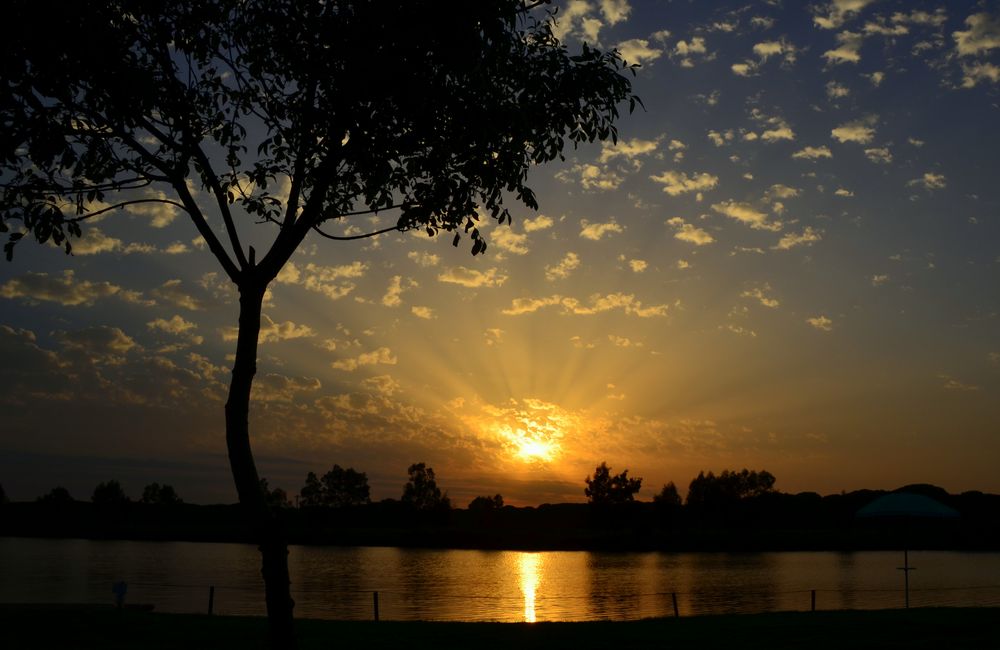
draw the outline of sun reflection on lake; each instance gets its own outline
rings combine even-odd
[[[541,555],[537,553],[521,553],[519,560],[521,587],[524,599],[524,621],[533,623],[537,621],[535,608],[536,598],[536,590],[539,580],[541,569]]]

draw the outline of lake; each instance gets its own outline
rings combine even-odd
[[[332,619],[371,619],[374,590],[379,592],[380,618],[406,620],[518,621],[624,619],[672,615],[674,593],[680,615],[810,609],[811,590],[816,590],[816,609],[869,609],[903,607],[902,552],[661,553],[538,552],[407,549],[378,547],[292,547],[289,560],[297,616]],[[207,610],[209,587],[215,585],[214,612],[222,614],[264,614],[259,554],[253,545],[228,544],[0,538],[0,603],[22,602],[113,603],[111,585],[120,579],[128,583],[127,602],[153,604],[158,612],[202,612]],[[926,552],[910,552],[910,606],[1000,606],[1000,553]]]

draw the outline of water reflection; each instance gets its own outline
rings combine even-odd
[[[536,594],[542,568],[541,555],[537,553],[521,553],[519,558],[520,580],[524,601],[524,621],[532,623],[537,621],[535,608]]]

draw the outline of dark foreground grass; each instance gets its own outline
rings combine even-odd
[[[474,623],[297,621],[297,628],[301,650],[342,648],[422,650],[504,650],[613,648],[623,650],[635,648],[708,648],[839,650],[866,648],[1000,649],[1000,608],[939,608],[902,610],[771,613],[767,614],[706,616],[624,622],[549,623]],[[0,607],[0,647],[12,649],[30,648],[129,649],[258,649],[266,646],[266,621],[262,618],[147,613],[94,608],[53,608],[22,606]]]

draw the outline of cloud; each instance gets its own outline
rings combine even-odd
[[[120,329],[115,327],[101,325],[89,327],[70,332],[60,330],[52,333],[53,338],[61,343],[64,348],[80,352],[92,361],[117,365],[124,361],[120,358],[130,351],[139,347],[137,343]]]
[[[855,192],[843,188],[839,188],[833,193],[837,196],[842,197],[853,197]]]
[[[627,19],[631,11],[629,0],[600,0],[600,5],[601,11],[610,26]]]
[[[523,230],[528,233],[547,229],[553,226],[554,222],[549,216],[540,215],[534,219],[525,219],[523,222]]]
[[[987,62],[978,62],[970,64],[962,64],[963,75],[962,88],[973,88],[981,82],[1000,83],[1000,66]]]
[[[588,240],[597,241],[601,239],[607,234],[623,233],[624,227],[619,224],[613,219],[609,222],[589,222],[586,220],[581,220],[581,226],[580,237]]]
[[[815,8],[814,24],[823,29],[836,29],[852,18],[875,0],[831,0],[826,3]]]
[[[567,170],[562,170],[556,174],[556,178],[567,183],[574,182],[574,175],[578,177],[578,181],[583,189],[594,191],[609,191],[616,190],[625,179],[619,172],[591,164],[582,165],[578,164]]]
[[[633,259],[628,262],[629,266],[633,272],[637,273],[641,273],[645,271],[648,267],[648,263],[644,260],[637,259]]]
[[[908,186],[921,185],[927,190],[931,191],[945,188],[947,184],[946,179],[944,175],[927,172],[922,177],[912,180],[907,183]]]
[[[758,210],[747,203],[729,200],[714,204],[710,207],[716,212],[745,224],[756,230],[780,231],[782,227],[781,222],[769,222],[767,214]]]
[[[866,157],[872,162],[880,164],[888,164],[892,162],[893,158],[892,154],[888,147],[881,147],[879,148],[869,148],[864,150]]]
[[[738,76],[748,77],[754,74],[757,69],[757,65],[751,61],[747,61],[745,62],[732,64],[730,67],[731,71]]]
[[[558,264],[545,267],[545,276],[547,280],[552,281],[559,279],[566,279],[573,271],[579,267],[580,263],[578,255],[572,252],[568,252]]]
[[[667,220],[667,224],[674,227],[676,231],[674,235],[676,239],[700,246],[708,245],[715,241],[711,234],[704,230],[686,222],[681,217],[674,217]]]
[[[150,218],[149,225],[157,229],[161,229],[170,225],[176,218],[179,213],[178,208],[171,204],[165,203],[144,203],[128,205],[123,209],[132,214]],[[168,199],[167,193],[156,190],[147,190],[144,195],[144,198],[163,201]]]
[[[303,393],[315,392],[321,388],[320,379],[308,377],[291,377],[275,373],[264,373],[256,378],[253,385],[253,399],[268,402],[290,402]]]
[[[658,176],[654,175],[649,178],[663,185],[663,191],[672,196],[693,192],[699,192],[715,188],[718,183],[718,177],[708,173],[696,173],[690,177],[680,171],[667,171]]]
[[[186,320],[179,315],[175,315],[169,319],[158,318],[147,323],[147,327],[151,330],[160,331],[175,335],[182,335],[197,328],[196,324]]]
[[[856,63],[860,62],[860,50],[863,43],[863,35],[847,31],[837,34],[837,48],[824,52],[822,56],[826,59],[829,64],[834,65],[846,63]]]
[[[309,263],[304,268],[300,268],[293,262],[288,262],[279,273],[275,280],[280,284],[302,285],[308,290],[323,294],[332,300],[337,300],[350,294],[356,287],[355,283],[350,281],[357,278],[363,277],[368,269],[367,263],[356,261],[350,264],[334,266],[325,266]]]
[[[268,315],[264,314],[261,319],[261,324],[259,341],[262,343],[311,337],[316,333],[309,327],[305,325],[298,325],[291,321],[281,322],[275,322]],[[237,327],[228,327],[221,330],[223,341],[237,341],[239,331]]]
[[[332,368],[350,372],[356,370],[360,367],[372,365],[395,365],[397,362],[397,358],[388,347],[381,347],[373,351],[364,353],[352,358],[342,359],[331,363]]]
[[[683,67],[689,68],[694,66],[694,59],[699,58],[706,60],[711,60],[715,56],[707,51],[704,37],[697,36],[691,38],[689,41],[683,40],[678,41],[671,53],[671,57],[679,60],[679,64]]]
[[[774,142],[782,140],[795,140],[795,134],[793,130],[787,126],[780,126],[776,128],[763,131],[760,136],[761,139],[766,142]]]
[[[416,251],[407,252],[407,257],[419,266],[426,268],[437,266],[440,262],[440,256],[426,252]]]
[[[815,160],[821,158],[832,158],[832,154],[830,150],[827,146],[816,147],[808,146],[793,153],[791,157],[795,159]]]
[[[820,316],[812,317],[805,319],[808,324],[816,329],[823,331],[832,331],[833,327],[833,321],[823,315]]]
[[[433,319],[436,317],[433,309],[429,307],[423,306],[411,306],[411,313],[415,316],[422,319],[428,320]]]
[[[876,274],[871,277],[871,285],[874,287],[882,286],[884,284],[889,281],[890,277],[888,274]]]
[[[954,31],[953,36],[959,56],[974,56],[1000,47],[1000,21],[987,13],[977,13],[967,17],[964,24],[969,28],[965,31]]]
[[[205,305],[204,301],[192,295],[184,290],[180,279],[172,279],[166,281],[159,287],[153,289],[150,293],[155,299],[171,305],[192,311],[198,311],[204,309]]]
[[[643,343],[638,341],[634,341],[631,339],[613,334],[609,334],[608,339],[615,347],[626,348],[633,348],[644,347]]]
[[[524,255],[528,253],[529,249],[527,245],[528,238],[526,234],[514,232],[511,227],[501,226],[492,231],[491,238],[491,243],[504,252],[515,255]]]
[[[556,294],[547,297],[535,298],[518,298],[513,300],[510,307],[501,311],[506,315],[521,315],[535,312],[541,309],[553,306],[560,306],[563,314],[584,315],[592,315],[619,309],[628,315],[634,315],[641,318],[659,317],[666,316],[669,306],[664,304],[644,307],[641,301],[637,300],[633,294],[614,293],[605,295],[595,294],[589,298],[589,303],[585,304],[577,299]]]
[[[850,89],[846,86],[833,81],[831,81],[826,84],[826,91],[828,98],[832,100],[847,97],[850,93]]]
[[[980,390],[980,386],[965,383],[948,375],[943,374],[938,377],[944,382],[942,387],[947,390],[962,392],[975,392]]]
[[[416,281],[408,279],[404,281],[403,276],[397,275],[391,278],[388,288],[381,301],[384,306],[391,307],[396,307],[402,304],[401,294],[405,291],[419,286]]]
[[[810,227],[806,227],[802,233],[786,233],[773,248],[777,250],[788,250],[794,247],[804,245],[808,246],[822,239],[822,231],[818,231]]]
[[[629,140],[621,140],[616,143],[602,142],[602,149],[598,161],[605,164],[617,158],[623,158],[631,162],[638,169],[639,165],[637,159],[656,152],[663,135],[653,140],[644,140],[637,138]]]
[[[64,306],[92,306],[96,300],[114,296],[120,297],[128,302],[141,302],[141,294],[123,289],[107,282],[95,282],[77,279],[73,270],[65,270],[61,276],[32,272],[9,280],[0,286],[0,297],[11,299],[22,298],[31,301],[42,301],[59,303]]]
[[[708,131],[707,136],[714,146],[719,147],[723,146],[730,142],[734,139],[734,131],[730,129],[722,132],[718,132],[714,130]]]
[[[756,299],[762,306],[772,309],[779,307],[781,303],[776,299],[771,297],[767,294],[771,291],[770,285],[766,283],[761,286],[747,290],[742,293],[740,297]]]
[[[487,346],[491,346],[499,345],[503,341],[504,330],[497,328],[489,328],[485,330],[484,335],[485,341]]]
[[[775,41],[765,41],[757,43],[753,46],[752,51],[759,59],[760,64],[765,64],[769,58],[776,56],[781,56],[783,65],[790,65],[795,63],[799,50],[795,45],[783,39]]]
[[[831,137],[842,143],[851,142],[855,142],[861,144],[867,144],[874,138],[875,132],[873,127],[877,120],[877,116],[868,116],[868,117],[845,123],[831,130]]]
[[[780,184],[774,184],[766,191],[766,196],[768,200],[779,199],[785,200],[798,197],[801,193],[800,189]]]
[[[664,51],[662,48],[651,46],[649,40],[640,38],[635,38],[621,42],[616,46],[621,54],[623,59],[630,64],[638,64],[642,65],[655,60],[661,57]]]
[[[442,282],[460,285],[469,288],[494,287],[502,286],[509,277],[495,268],[490,268],[482,271],[461,266],[447,268],[438,275],[438,280]]]

